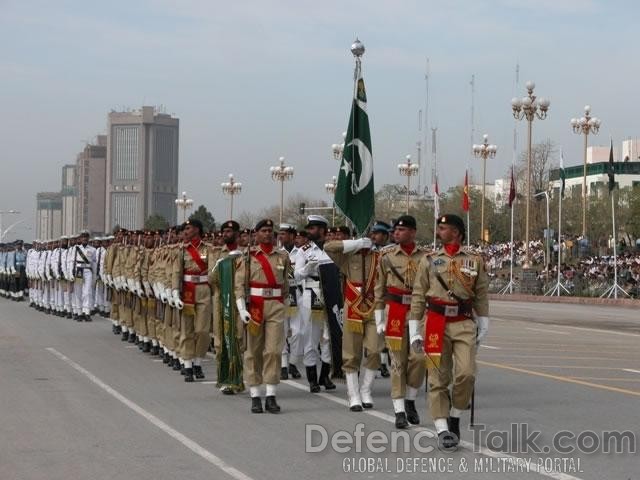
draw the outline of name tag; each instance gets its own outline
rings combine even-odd
[[[445,311],[444,315],[447,317],[453,317],[458,316],[459,308],[457,305],[448,305],[446,306],[445,307]]]

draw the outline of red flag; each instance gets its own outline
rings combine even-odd
[[[516,190],[514,176],[513,166],[512,165],[511,174],[511,180],[509,193],[508,202],[509,207],[511,208],[514,200],[515,200],[516,196]]]
[[[462,205],[463,211],[468,212],[470,207],[469,203],[469,199],[468,178],[468,173],[469,172],[465,171],[465,178],[463,192]]]

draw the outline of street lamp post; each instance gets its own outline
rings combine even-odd
[[[497,146],[488,143],[488,134],[483,134],[483,144],[474,144],[472,148],[474,156],[482,159],[483,163],[482,184],[481,214],[480,242],[483,243],[485,239],[484,230],[485,207],[486,185],[486,162],[487,158],[494,158],[497,151]]]
[[[8,210],[0,210],[0,240],[1,242],[6,232],[4,232],[3,227],[3,216],[6,214],[12,214],[16,215],[21,213],[20,212],[12,209]],[[12,226],[7,229],[7,232],[10,228],[14,227]]]
[[[187,193],[183,191],[181,197],[176,199],[175,203],[177,207],[182,209],[183,213],[183,224],[186,220],[186,212],[193,204],[193,199],[187,198]]]
[[[279,158],[280,163],[278,166],[274,166],[270,167],[271,176],[274,181],[279,181],[281,185],[280,198],[280,209],[279,222],[282,223],[283,219],[284,197],[284,182],[291,179],[294,175],[294,171],[293,167],[285,166],[285,160],[284,156]]]
[[[418,175],[419,165],[411,162],[411,155],[406,155],[406,163],[398,164],[398,169],[400,174],[407,177],[406,205],[406,214],[409,215],[410,201],[410,182],[411,176]]]
[[[342,132],[343,142],[340,144],[332,144],[332,150],[333,158],[336,160],[341,160],[344,149],[344,140],[346,137],[346,132]]]
[[[233,174],[229,173],[229,181],[221,183],[222,190],[224,194],[228,194],[230,197],[230,209],[229,220],[233,220],[233,208],[234,196],[240,194],[242,189],[242,183],[235,181]]]
[[[588,137],[590,133],[597,134],[601,125],[601,121],[599,118],[591,116],[591,108],[589,104],[584,107],[584,116],[580,118],[572,118],[570,122],[574,133],[584,135],[583,168],[582,199],[582,234],[583,238],[586,237],[587,196],[586,180],[587,172],[587,157]]]
[[[546,200],[546,214],[547,228],[545,237],[546,247],[545,263],[546,271],[547,282],[549,277],[550,257],[550,243],[551,239],[550,224],[549,194],[546,190],[535,194],[534,197],[544,195]]]
[[[530,265],[529,239],[531,188],[532,139],[532,127],[533,121],[537,118],[541,120],[545,119],[551,102],[545,98],[539,98],[534,95],[535,82],[529,81],[525,85],[527,89],[527,96],[520,98],[515,97],[511,101],[513,116],[518,120],[526,119],[528,123],[527,169],[526,188],[526,209],[525,232],[525,262],[524,267],[529,269]]]
[[[333,175],[331,183],[325,183],[325,189],[327,193],[331,196],[332,210],[332,226],[335,226],[335,203],[334,196],[337,186],[337,177]]]

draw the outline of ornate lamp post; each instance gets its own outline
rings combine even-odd
[[[342,132],[343,142],[340,144],[332,144],[332,150],[333,158],[336,160],[341,160],[344,149],[344,140],[346,137],[346,132]]]
[[[278,166],[274,166],[270,167],[271,176],[274,181],[279,181],[281,185],[280,200],[280,217],[279,221],[281,224],[283,220],[284,196],[284,182],[291,179],[294,175],[294,171],[293,167],[285,166],[285,160],[284,156],[279,158],[280,163]]]
[[[332,226],[335,226],[335,207],[334,196],[337,186],[337,177],[333,176],[331,182],[324,185],[326,192],[330,195],[331,199],[332,207]]]
[[[482,186],[481,213],[481,219],[480,238],[481,242],[484,242],[485,238],[484,233],[485,204],[486,188],[486,162],[487,158],[494,158],[497,151],[497,146],[488,143],[488,134],[483,134],[483,144],[474,144],[472,148],[474,156],[482,159],[483,163]]]
[[[183,222],[187,221],[186,220],[186,213],[187,209],[191,208],[193,204],[193,199],[187,198],[187,193],[183,191],[181,197],[176,199],[175,203],[177,207],[182,209],[183,211]]]
[[[235,181],[233,174],[229,173],[229,181],[221,183],[222,190],[224,194],[228,194],[230,197],[230,208],[229,219],[232,220],[233,218],[233,206],[234,196],[240,194],[242,189],[242,183]]]
[[[406,214],[409,214],[410,200],[410,182],[411,176],[418,175],[419,165],[411,162],[411,155],[406,155],[406,163],[398,164],[398,169],[400,174],[407,177],[406,207]]]
[[[526,120],[528,124],[527,172],[526,185],[526,199],[525,244],[525,262],[524,267],[529,269],[530,265],[529,239],[531,190],[531,174],[532,152],[532,127],[533,121],[537,118],[541,120],[545,119],[551,102],[545,98],[539,98],[534,95],[535,82],[529,81],[525,84],[527,91],[527,96],[520,98],[515,97],[511,101],[513,116],[518,120]]]
[[[584,116],[580,118],[572,118],[570,122],[574,133],[584,135],[584,150],[583,154],[584,162],[582,192],[582,236],[586,238],[587,195],[586,179],[587,173],[587,157],[588,137],[590,133],[597,134],[601,125],[601,121],[599,118],[591,116],[591,108],[589,104],[584,107]]]

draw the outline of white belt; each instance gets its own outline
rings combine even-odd
[[[320,282],[318,281],[309,281],[305,280],[304,287],[308,289],[312,289],[316,288],[316,289],[320,288]]]
[[[253,286],[250,290],[250,296],[256,296],[266,298],[282,297],[282,290],[278,288],[253,288]]]
[[[208,276],[204,275],[184,275],[183,277],[183,281],[185,282],[194,283],[208,283]]]

